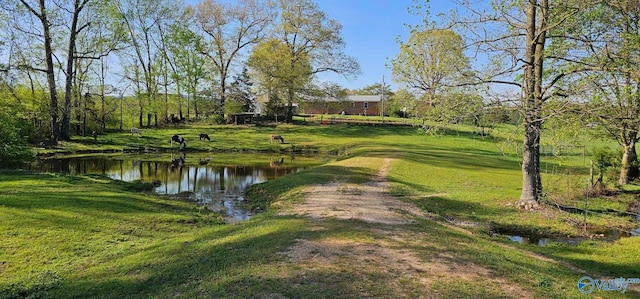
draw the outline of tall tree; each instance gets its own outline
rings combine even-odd
[[[415,27],[406,42],[400,41],[400,52],[391,62],[394,80],[410,88],[422,92],[429,103],[432,107],[437,96],[444,88],[460,84],[464,75],[469,69],[469,60],[464,53],[464,42],[461,36],[451,30]]]
[[[255,46],[247,64],[251,69],[254,77],[260,85],[262,93],[267,95],[271,110],[277,114],[282,99],[289,99],[291,102],[292,95],[290,94],[303,89],[312,81],[312,68],[309,59],[306,55],[291,56],[291,52],[286,43],[274,38],[271,38]]]
[[[144,92],[138,92],[140,110],[139,119],[139,126],[143,126],[143,118],[144,108],[147,108],[147,126],[151,126],[152,118],[154,116],[156,126],[158,109],[157,100],[160,78],[162,74],[158,64],[166,61],[159,47],[161,35],[157,28],[170,26],[177,18],[181,12],[180,6],[172,1],[164,0],[121,0],[116,2],[119,19],[126,28],[128,34],[127,41],[133,53],[127,53],[123,56],[130,61],[130,69],[135,71],[127,76],[131,80],[143,80],[139,82],[133,82],[137,86],[142,86]]]
[[[224,111],[225,100],[227,95],[227,81],[236,61],[241,55],[243,50],[262,41],[273,18],[272,8],[269,3],[258,0],[240,0],[235,4],[210,0],[204,0],[192,10],[195,17],[198,29],[202,32],[204,41],[201,45],[200,51],[209,58],[215,71],[218,75],[220,103],[223,107],[219,111]]]
[[[289,53],[286,57],[289,58],[288,68],[292,74],[298,72],[301,78],[312,77],[319,73],[326,72],[332,72],[348,76],[355,76],[361,71],[357,61],[343,52],[345,43],[341,36],[342,27],[337,21],[328,18],[324,12],[320,11],[317,4],[310,0],[279,0],[280,21],[275,34],[276,38],[284,42]],[[296,94],[305,88],[295,83],[305,80],[290,80],[285,82],[286,96],[288,106],[287,110],[286,121],[291,123],[293,114],[293,105]],[[305,60],[309,62],[308,72],[300,72],[300,62]]]
[[[165,43],[168,51],[167,60],[172,71],[172,77],[175,81],[178,97],[179,95],[179,117],[183,120],[182,107],[182,96],[181,91],[183,87],[186,89],[187,97],[186,118],[190,119],[190,102],[194,103],[195,112],[197,117],[197,103],[198,89],[203,81],[207,78],[205,58],[201,53],[202,37],[198,35],[187,26],[185,26],[186,19],[181,22],[171,27],[167,35]],[[185,17],[191,15],[188,8]]]
[[[36,3],[30,3],[25,0],[20,0],[20,2],[28,12],[34,16],[39,22],[42,27],[42,33],[26,30],[35,36],[42,37],[45,51],[44,54],[45,68],[40,70],[44,71],[46,75],[49,93],[50,105],[49,104],[50,118],[50,138],[56,141],[61,139],[59,123],[59,119],[58,96],[55,77],[54,52],[52,38],[52,22],[50,19],[50,11],[45,0],[40,0]],[[37,69],[37,66],[31,66],[33,67]]]
[[[102,22],[98,18],[105,4],[96,0],[84,0],[62,1],[40,0],[35,3],[31,0],[21,0],[17,5],[25,9],[14,12],[24,11],[39,20],[38,24],[42,29],[35,30],[28,17],[13,23],[18,33],[25,34],[28,39],[35,37],[42,40],[44,47],[44,52],[27,52],[30,56],[43,55],[44,69],[36,58],[32,60],[29,68],[41,70],[46,73],[50,101],[51,127],[51,136],[58,140],[69,140],[72,114],[71,106],[72,100],[78,95],[73,86],[77,83],[77,73],[76,66],[79,61],[86,59],[97,59],[108,54],[113,48],[105,45],[112,45],[116,38],[101,39],[104,36],[97,37],[92,33],[88,33],[91,27]],[[97,40],[101,38],[100,47],[79,48],[79,40],[89,41],[93,40],[95,45]],[[61,110],[58,102],[60,95],[64,96]],[[63,93],[56,92],[59,85],[63,86]],[[57,78],[61,73],[64,79]]]
[[[589,65],[593,71],[584,76],[582,86],[594,87],[593,92],[594,98],[588,105],[591,118],[602,127],[607,134],[621,145],[623,150],[618,184],[627,184],[633,179],[639,176],[636,145],[640,136],[640,74],[637,70],[637,66],[640,61],[640,7],[636,1],[624,0],[603,2],[588,8],[588,18],[583,18],[582,34],[590,41],[584,48],[592,54],[585,59],[585,64]]]
[[[74,64],[76,61],[76,43],[78,36],[82,30],[86,29],[90,24],[89,20],[80,23],[81,20],[80,15],[86,7],[90,0],[74,0],[73,6],[66,10],[71,12],[71,18],[68,30],[69,30],[69,34],[67,50],[67,58],[65,70],[64,98],[63,115],[60,136],[62,140],[70,140],[71,105],[73,81],[75,74]]]
[[[459,101],[462,98],[446,94],[453,91],[455,87],[465,84],[465,79],[469,74],[470,67],[469,60],[464,52],[464,41],[460,35],[449,29],[432,28],[435,25],[426,23],[422,26],[412,26],[410,35],[406,41],[400,41],[400,52],[391,62],[393,77],[395,81],[412,90],[416,91],[420,96],[421,105],[419,111],[424,123],[427,119],[447,125],[453,120],[465,117],[457,114],[462,112]]]
[[[548,0],[504,1],[494,1],[479,4],[475,1],[461,0],[456,3],[464,7],[465,15],[452,15],[452,28],[459,33],[463,33],[468,42],[467,47],[488,62],[481,72],[474,73],[476,83],[495,84],[505,84],[521,89],[519,104],[523,118],[524,134],[522,168],[522,192],[517,206],[526,209],[534,208],[542,197],[543,188],[540,173],[540,141],[544,119],[549,116],[544,111],[545,104],[551,99],[562,94],[558,87],[567,74],[574,71],[568,66],[574,63],[563,55],[555,55],[554,51],[565,53],[561,43],[570,38],[577,18],[573,18],[588,1],[556,1],[552,3]],[[559,47],[549,47],[549,44],[557,44]]]
[[[247,68],[244,68],[242,72],[238,75],[234,76],[234,80],[229,89],[229,95],[228,99],[233,104],[225,106],[225,114],[233,114],[243,112],[248,112],[255,111],[256,107],[256,96],[253,87],[253,83],[249,75]]]

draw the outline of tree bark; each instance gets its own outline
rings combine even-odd
[[[139,128],[142,128],[143,126],[143,107],[141,103],[139,108],[140,108],[138,117],[139,123]]]
[[[547,0],[529,0],[526,15],[527,19],[526,38],[525,36],[526,47],[524,71],[523,98],[525,137],[523,148],[523,161],[522,166],[523,184],[521,196],[518,202],[518,207],[525,209],[532,209],[537,206],[542,194],[542,183],[540,173],[540,140],[542,125],[542,88],[544,49],[546,38],[546,31],[549,7]],[[540,16],[536,16],[539,8]]]
[[[50,111],[51,139],[57,141],[61,139],[58,121],[59,116],[58,111],[58,101],[55,77],[54,68],[52,44],[49,21],[47,17],[47,12],[45,4],[45,0],[39,0],[40,9],[40,13],[38,16],[43,24],[43,29],[45,48],[46,71],[50,97]]]
[[[76,50],[75,45],[78,32],[77,27],[79,14],[82,9],[84,4],[79,0],[75,0],[74,8],[69,37],[69,42],[67,52],[67,63],[65,73],[65,90],[63,114],[60,136],[62,140],[70,140],[71,99],[74,73],[75,51]]]
[[[287,110],[285,121],[287,123],[292,123],[293,108],[294,90],[292,85],[291,83],[288,89],[288,93],[287,98],[288,96],[287,103],[288,101]]]
[[[632,140],[629,143],[623,146],[623,154],[621,162],[621,166],[620,177],[618,183],[621,185],[629,184],[632,178],[638,175],[638,168],[636,164],[637,160],[637,157],[635,145],[636,141]]]
[[[542,191],[542,187],[540,175],[540,165],[539,161],[540,147],[540,141],[541,129],[539,124],[535,123],[525,125],[525,140],[523,146],[523,151],[522,168],[523,180],[521,197],[518,202],[518,207],[529,210],[535,208],[537,205]]]

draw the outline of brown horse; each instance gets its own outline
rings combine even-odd
[[[284,143],[284,139],[281,135],[273,134],[270,137],[270,143],[272,143],[274,141],[278,142],[279,139],[280,143]]]

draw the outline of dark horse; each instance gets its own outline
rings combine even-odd
[[[209,138],[208,134],[204,133],[200,133],[199,135],[199,139],[202,140],[206,139],[206,140],[210,141],[210,136]]]
[[[185,149],[187,145],[185,140],[182,136],[178,135],[173,135],[171,138],[171,144],[173,144],[173,142],[176,142],[180,144],[180,150],[181,150]]]

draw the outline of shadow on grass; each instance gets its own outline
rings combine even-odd
[[[153,187],[149,183],[116,181],[104,176],[97,175],[81,176],[73,176],[42,174],[34,174],[23,172],[2,172],[0,178],[3,182],[2,188],[0,192],[1,206],[6,208],[5,213],[11,214],[21,221],[29,222],[34,228],[69,227],[82,231],[87,228],[77,224],[93,217],[97,219],[105,217],[123,219],[132,215],[142,216],[162,212],[172,212],[182,216],[192,213],[197,208],[188,204],[177,204],[171,201],[149,197],[145,194],[137,193],[142,189],[149,189]],[[33,185],[25,191],[22,187],[5,187],[15,185]],[[83,223],[88,226],[92,223]]]
[[[387,281],[392,277],[378,273],[364,273],[359,269],[352,269],[348,266],[338,272],[328,269],[307,269],[292,267],[285,262],[289,259],[283,253],[299,239],[320,239],[328,235],[344,233],[347,224],[342,223],[321,231],[311,231],[304,225],[305,220],[293,217],[279,217],[275,219],[263,219],[258,217],[250,221],[216,228],[206,228],[194,234],[194,239],[177,242],[158,242],[154,245],[143,248],[132,248],[114,260],[108,258],[98,263],[110,266],[75,273],[73,279],[62,277],[57,286],[39,295],[60,298],[80,298],[99,297],[104,298],[143,297],[167,298],[172,297],[245,298],[268,297],[273,294],[281,294],[289,298],[312,297],[359,297],[362,289],[353,283],[366,275],[367,285],[373,287],[383,281]],[[379,292],[387,296],[394,295],[382,288]]]
[[[568,245],[563,251],[565,251],[562,255],[573,252],[581,254],[583,258],[571,257],[563,257],[561,256],[557,257],[588,271],[591,277],[595,279],[603,279],[606,277],[612,277],[616,278],[620,277],[629,278],[636,278],[640,277],[640,262],[630,263],[626,263],[613,261],[609,262],[598,261],[589,257],[596,253],[592,250],[581,250],[577,247],[570,248]]]

